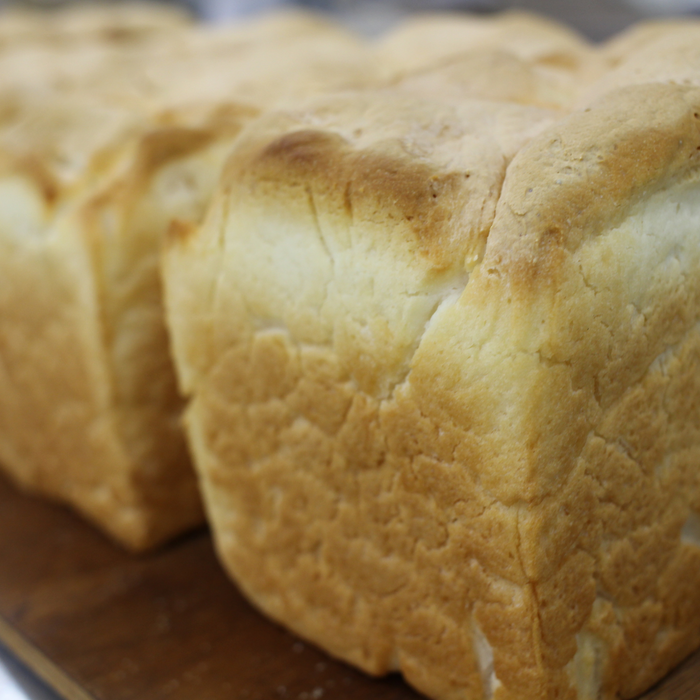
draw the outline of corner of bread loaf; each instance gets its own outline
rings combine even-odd
[[[534,139],[519,152],[509,167],[497,218],[490,235],[485,264],[496,270],[501,263],[517,269],[524,285],[550,284],[563,252],[577,247],[591,231],[595,232],[605,223],[625,215],[632,203],[694,168],[700,158],[700,90],[692,87],[652,83],[644,85],[629,86],[611,93],[557,123]]]
[[[647,688],[696,644],[697,605],[683,623],[676,617],[680,602],[668,587],[673,572],[689,573],[698,553],[683,540],[683,529],[696,508],[697,491],[679,486],[700,449],[691,425],[698,406],[696,353],[700,315],[697,246],[700,126],[697,89],[659,84],[624,89],[556,124],[527,145],[510,165],[485,254],[460,300],[448,313],[466,319],[433,326],[415,360],[414,379],[450,398],[427,405],[466,426],[495,416],[495,428],[516,438],[514,443],[500,436],[480,463],[480,480],[509,504],[520,495],[518,554],[537,601],[538,655],[548,675],[577,688],[581,697],[633,696]],[[466,348],[479,360],[457,364],[457,347]],[[474,403],[480,384],[485,384],[482,403]],[[499,672],[499,646],[494,647],[494,668]],[[686,386],[688,401],[680,399],[680,383]],[[487,435],[500,435],[491,425]],[[441,347],[440,362],[432,360]]]

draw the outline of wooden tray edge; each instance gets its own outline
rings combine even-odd
[[[15,630],[5,618],[0,614],[0,642],[23,664],[28,668],[45,683],[66,700],[96,700],[94,696],[89,694],[59,667],[50,660],[43,652]]]

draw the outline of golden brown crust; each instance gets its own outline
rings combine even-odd
[[[67,232],[47,230],[47,221],[41,220],[30,228],[27,215],[20,219],[24,230],[8,230],[7,223],[18,210],[20,196],[29,196],[22,181],[3,179],[2,187],[4,207],[2,248],[3,269],[0,296],[3,323],[0,329],[2,356],[0,411],[0,457],[4,469],[25,488],[72,504],[124,545],[137,550],[153,545],[201,520],[199,502],[181,491],[181,481],[169,478],[159,485],[159,497],[170,501],[166,510],[158,513],[143,504],[140,488],[132,482],[132,468],[116,430],[110,406],[104,356],[100,342],[93,273],[83,245]],[[36,200],[28,207],[40,211],[41,194],[36,192]]]
[[[422,96],[404,95],[397,91],[364,92],[300,102],[294,108],[267,116],[246,133],[224,175],[224,182],[256,181],[256,188],[294,187],[295,182],[313,183],[314,194],[324,205],[349,217],[369,218],[377,214],[380,201],[391,201],[395,210],[391,215],[397,222],[396,231],[405,230],[419,258],[427,258],[435,268],[461,263],[462,257],[473,256],[482,248],[492,217],[505,162],[530,135],[539,132],[553,117],[548,111],[475,100],[450,101],[446,99],[426,104]],[[469,202],[468,210],[461,202]]]
[[[560,249],[573,250],[604,225],[613,224],[641,197],[698,166],[700,157],[700,91],[674,85],[650,84],[624,88],[611,94],[589,108],[572,114],[538,136],[519,153],[510,166],[484,261],[485,266],[494,268],[518,266],[529,284],[537,284],[538,274],[546,285],[551,278],[550,257]]]
[[[219,104],[169,113],[167,121],[199,123],[199,127],[169,126],[155,129],[141,137],[127,167],[83,203],[73,221],[91,253],[97,282],[97,301],[101,316],[101,333],[108,358],[114,419],[126,450],[131,457],[136,488],[153,518],[165,520],[186,509],[177,502],[186,499],[196,504],[198,495],[180,425],[182,401],[178,394],[162,312],[158,258],[163,237],[173,217],[191,224],[201,219],[228,144],[256,112],[251,107]],[[202,512],[197,509],[194,522],[191,516],[183,528],[200,522]]]
[[[248,130],[228,164],[219,198],[202,235],[172,238],[166,261],[167,296],[182,384],[197,395],[189,416],[190,434],[216,525],[225,533],[230,516],[241,523],[239,534],[272,517],[276,524],[257,550],[220,539],[225,561],[258,606],[374,674],[401,667],[415,686],[440,697],[476,697],[484,682],[472,644],[472,614],[485,629],[508,640],[529,640],[528,613],[533,607],[517,559],[517,522],[469,475],[444,468],[459,443],[462,454],[480,454],[480,444],[425,417],[424,408],[403,381],[417,338],[445,298],[458,293],[483,244],[510,151],[549,120],[549,113],[489,104],[419,106],[422,102],[399,95],[381,94],[318,102],[310,109],[264,118]],[[349,276],[345,293],[340,270],[352,271],[344,261],[345,233],[325,239],[337,267],[337,291],[330,286],[318,320],[288,312],[270,294],[276,275],[260,258],[252,258],[241,226],[264,215],[276,221],[276,211],[313,231],[327,232],[349,230],[376,285],[376,298],[354,310],[351,299],[366,284]],[[326,264],[304,238],[294,247],[305,256],[306,284],[311,287]],[[424,575],[453,594],[420,612],[412,602],[424,598]],[[440,492],[437,523],[431,523],[436,506],[419,495],[443,478],[446,487]],[[476,612],[459,590],[459,581],[481,592]],[[252,462],[261,477],[251,479],[229,467]],[[427,539],[440,550],[416,554],[415,536]],[[413,467],[412,447],[421,435],[427,452]],[[271,484],[284,484],[282,504],[264,494]],[[358,553],[377,527],[383,533],[363,556]],[[394,281],[385,288],[392,308],[383,309],[382,275]],[[318,528],[308,521],[310,504],[319,509]],[[466,555],[458,571],[449,568],[458,551]],[[496,134],[502,117],[516,133]],[[431,437],[439,431],[443,435],[436,457]],[[291,464],[309,464],[309,480]],[[331,474],[325,471],[334,453],[340,461]],[[290,434],[291,454],[276,435]],[[473,488],[468,506],[460,497],[463,488]],[[399,522],[391,519],[395,508],[407,509]],[[325,604],[317,611],[308,605],[309,596]],[[234,262],[238,273],[231,278],[223,271]],[[504,602],[516,596],[518,605],[504,611]],[[432,214],[417,218],[427,199]],[[470,137],[472,127],[482,134],[481,145]],[[288,577],[283,591],[277,583],[283,569]],[[365,632],[370,623],[378,631],[370,641]],[[240,272],[252,269],[256,278],[241,279]],[[358,315],[358,331],[344,317]],[[245,203],[258,200],[265,205],[248,210]],[[410,528],[410,522],[423,523],[428,532]],[[234,220],[226,218],[234,202],[238,212]],[[494,136],[483,149],[488,124]],[[324,555],[313,555],[320,537]],[[303,114],[316,128],[304,128]],[[235,321],[221,325],[219,315]],[[392,284],[406,285],[400,295]],[[434,575],[442,566],[446,578]]]
[[[542,20],[505,18],[396,34],[379,49],[388,55],[441,39],[437,52],[391,74],[396,87],[296,102],[257,120],[255,107],[160,109],[185,97],[155,69],[151,76],[163,91],[153,104],[113,97],[65,128],[59,107],[47,115],[46,144],[30,127],[21,153],[4,158],[0,191],[0,261],[0,349],[0,457],[20,484],[69,500],[132,548],[146,547],[198,521],[201,514],[178,423],[181,404],[170,363],[157,269],[162,235],[171,226],[163,274],[181,386],[192,396],[187,426],[222,559],[248,596],[271,616],[373,674],[401,670],[416,688],[436,698],[610,700],[639,693],[700,641],[697,599],[700,516],[698,358],[700,354],[700,246],[697,241],[700,91],[670,83],[689,52],[651,66],[639,58],[682,35],[646,39],[588,93],[610,94],[554,124],[556,114],[507,102],[550,103],[518,92],[518,75],[543,92],[598,70],[592,49]],[[264,106],[323,84],[363,84],[356,41],[320,36],[303,21],[286,31],[280,54],[240,42],[235,49],[260,66],[249,83],[249,63],[198,87],[216,105],[224,88]],[[295,85],[280,91],[280,56],[294,45],[303,76]],[[86,137],[68,169],[53,150],[65,133]],[[227,151],[237,141],[204,226],[197,229]],[[461,53],[466,34],[474,45],[494,49],[485,65]],[[500,71],[514,80],[501,96],[487,84]],[[9,102],[2,114],[8,136],[18,116]],[[483,85],[458,76],[463,68],[487,74]],[[551,104],[565,108],[572,94],[564,90]],[[329,78],[323,55],[338,58]],[[213,67],[228,62],[223,42]],[[51,391],[71,399],[55,407]]]
[[[318,230],[320,249],[332,267],[335,252],[342,255],[349,243],[345,239],[336,246],[323,240],[326,225],[343,227],[369,247],[380,247],[389,267],[395,255],[405,261],[415,279],[422,279],[429,289],[411,302],[419,313],[405,317],[378,298],[374,308],[375,320],[363,331],[361,319],[367,312],[358,301],[356,329],[343,332],[343,362],[354,367],[351,374],[367,391],[383,393],[405,375],[417,332],[428,320],[436,304],[460,285],[481,255],[508,160],[521,143],[550,121],[551,113],[536,109],[488,102],[432,103],[391,91],[351,94],[298,103],[297,108],[267,115],[250,127],[239,141],[221,184],[240,205],[264,200],[272,218],[289,208]],[[293,325],[309,342],[324,342],[335,332],[330,306],[315,316],[290,298],[283,314],[284,323]],[[250,281],[262,290],[258,301],[251,301],[263,317],[278,318],[279,311],[270,307],[263,282]],[[322,291],[309,287],[310,303],[324,305]],[[350,288],[333,291],[352,305]],[[385,361],[375,364],[377,346],[384,347]],[[415,281],[404,280],[409,296]],[[250,243],[241,241],[247,252]]]
[[[338,134],[309,130],[300,130],[285,134],[269,144],[258,154],[252,167],[245,163],[242,167],[250,170],[252,176],[265,182],[274,182],[282,171],[284,179],[310,181],[315,183],[314,194],[316,199],[337,209],[345,208],[347,217],[353,216],[363,195],[368,199],[367,209],[373,208],[375,201],[390,200],[396,208],[397,217],[406,221],[410,237],[414,239],[418,256],[429,258],[436,268],[452,263],[456,256],[449,246],[453,224],[451,213],[472,173],[466,172],[442,173],[432,168],[428,163],[412,162],[398,153],[385,153],[357,152]],[[235,177],[231,165],[227,174]],[[484,235],[485,231],[475,231],[476,236]]]

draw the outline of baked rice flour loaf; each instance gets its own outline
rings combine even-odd
[[[329,97],[263,116],[242,132],[202,227],[175,227],[163,260],[167,312],[180,384],[189,398],[188,433],[221,560],[244,592],[260,609],[329,652],[374,674],[400,670],[411,685],[435,699],[608,700],[640,694],[700,643],[700,90],[692,86],[647,83],[617,88],[567,116],[529,106],[464,98],[428,99],[398,90]]]
[[[602,52],[612,66],[601,78],[585,88],[579,96],[578,103],[584,106],[599,97],[624,86],[651,83],[666,83],[700,87],[700,21],[688,21],[683,23],[665,22],[643,23],[637,30],[631,29],[626,34],[612,40],[602,47]]]
[[[165,53],[161,64],[147,66],[138,76],[145,79],[133,92],[116,89],[105,69],[101,88],[99,71],[78,76],[66,67],[67,84],[39,80],[25,90],[8,87],[1,96],[0,146],[6,166],[0,184],[4,207],[1,220],[0,329],[0,463],[20,485],[69,503],[125,545],[135,550],[153,546],[203,521],[199,496],[180,426],[181,399],[177,393],[162,311],[158,261],[161,238],[173,218],[196,222],[206,206],[228,148],[243,124],[257,114],[260,105],[291,89],[279,69],[271,77],[270,60],[296,73],[297,89],[306,90],[304,77],[318,74],[318,64],[330,56],[332,39],[337,68],[332,78],[340,78],[343,61],[350,76],[361,68],[361,42],[313,19],[292,15],[260,21],[251,39],[220,36],[207,59],[201,37],[191,38],[201,56],[191,65],[184,46],[180,62]],[[205,82],[207,69],[217,74],[218,93],[211,82],[199,94],[169,87],[181,79]],[[255,94],[256,79],[264,84]],[[314,55],[314,44],[325,49]]]

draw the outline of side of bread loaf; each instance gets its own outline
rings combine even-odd
[[[243,124],[256,112],[251,107],[219,105],[199,127],[160,127],[143,136],[127,168],[88,198],[73,214],[68,225],[81,237],[89,253],[97,283],[96,299],[101,315],[102,340],[110,371],[111,405],[118,432],[129,457],[134,481],[134,498],[141,502],[144,519],[167,528],[131,546],[150,547],[202,521],[199,497],[181,427],[182,400],[177,390],[162,307],[159,268],[159,256],[163,237],[174,219],[194,223],[199,222],[215,184],[228,148]]]

